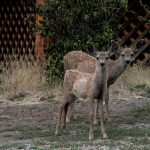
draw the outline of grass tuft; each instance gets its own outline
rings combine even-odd
[[[22,61],[20,65],[19,63],[17,66],[17,62],[13,62],[12,64],[16,64],[9,67],[9,69],[3,69],[2,73],[0,75],[0,82],[1,80],[0,87],[1,93],[13,93],[17,91],[34,91],[41,90],[45,87],[46,83],[46,79],[44,73],[45,72],[44,69],[43,69],[36,64],[31,64],[24,61]]]
[[[150,98],[150,68],[143,67],[139,66],[136,66],[132,67],[128,67],[125,71],[120,77],[119,80],[118,78],[116,83],[111,86],[111,93],[115,92],[119,93],[118,96],[123,97],[130,98],[135,96],[136,95],[143,96],[149,98]]]

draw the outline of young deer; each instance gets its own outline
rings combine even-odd
[[[75,69],[80,70],[79,67],[83,67],[82,66],[82,64],[86,64],[83,66],[88,66],[90,65],[89,69],[88,67],[83,69],[81,68],[81,71],[89,73],[93,73],[95,70],[95,68],[90,66],[96,65],[95,64],[96,60],[93,56],[92,56],[84,52],[80,51],[72,51],[68,53],[64,56],[64,71]]]
[[[63,115],[63,128],[65,127],[66,121],[66,116],[68,109],[69,106],[77,97],[87,99],[89,105],[90,113],[90,125],[89,136],[89,140],[93,140],[93,129],[94,109],[94,100],[97,99],[100,109],[100,115],[101,127],[102,135],[104,139],[108,138],[105,127],[104,123],[103,114],[103,102],[105,98],[107,92],[107,88],[108,68],[108,64],[109,52],[107,52],[101,51],[103,52],[98,52],[96,58],[96,64],[95,73],[91,74],[80,72],[77,70],[70,70],[66,71],[64,79],[63,87],[64,89],[64,95],[62,103],[59,110],[58,116],[58,120],[56,128],[55,134],[58,134],[60,129],[61,119]]]
[[[69,70],[76,69],[83,72],[89,73],[93,73],[95,70],[95,65],[96,59],[92,56],[82,51],[72,51],[68,53],[64,56],[64,71]],[[115,53],[117,51],[118,47],[118,43],[114,41],[112,41],[112,44],[108,51],[111,51],[111,53]],[[95,50],[95,47],[94,48]]]
[[[107,84],[108,88],[105,101],[106,105],[106,118],[108,119],[109,110],[108,106],[109,96],[109,86],[113,84],[117,79],[124,71],[128,65],[133,59],[133,56],[136,50],[135,46],[134,48],[125,48],[120,51],[122,51],[120,57],[116,60],[108,60],[108,82]],[[76,69],[83,72],[92,73],[95,68],[95,64],[96,60],[95,61],[94,57],[93,57],[81,51],[74,51],[69,53],[65,56],[64,63],[65,70],[66,69]],[[73,108],[73,104],[69,107],[71,107],[71,110],[69,114],[68,113],[67,122],[71,121],[70,120],[70,118],[72,114]],[[97,105],[95,110],[94,123],[95,124],[97,124],[97,115],[98,105]],[[69,68],[68,67],[66,61],[69,61],[72,56],[71,62],[73,62],[73,65],[72,63],[68,64],[70,65]],[[76,61],[77,58],[80,61]],[[77,57],[75,57],[76,55],[77,53]],[[82,59],[85,58],[87,59]],[[90,58],[92,57],[92,59]]]
[[[108,76],[107,87],[108,85],[107,92],[105,101],[106,105],[106,117],[108,120],[109,113],[109,109],[108,105],[109,99],[109,89],[110,85],[112,85],[120,76],[125,70],[130,63],[132,60],[133,62],[133,57],[136,50],[136,48],[124,48],[120,56],[117,60],[110,60],[109,58],[108,65]],[[96,106],[94,118],[94,124],[97,124],[97,120],[98,108],[98,103]]]

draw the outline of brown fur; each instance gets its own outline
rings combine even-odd
[[[90,115],[90,125],[89,138],[90,140],[93,139],[93,131],[94,111],[94,99],[97,99],[99,107],[100,107],[101,125],[101,129],[103,138],[108,138],[104,124],[103,115],[103,102],[105,99],[105,98],[107,91],[108,67],[107,61],[108,63],[108,53],[106,52],[98,52],[97,56],[95,72],[92,74],[91,74],[80,72],[77,70],[70,70],[66,71],[63,84],[64,88],[64,98],[60,107],[58,115],[58,121],[55,134],[58,134],[60,129],[61,119],[63,115],[63,127],[65,127],[66,121],[66,116],[68,109],[69,105],[74,101],[76,97],[81,98],[87,99],[88,103],[89,103]]]
[[[70,70],[75,69],[80,70],[80,69],[77,68],[84,63],[83,62],[83,61],[87,63],[88,65],[91,64],[91,67],[94,63],[95,65],[95,58],[81,51],[72,51],[70,52],[64,56],[64,70],[67,71],[65,70]],[[96,70],[91,70],[93,71],[88,72],[90,71],[87,71],[87,73],[92,73]],[[86,72],[85,70],[84,72]],[[81,70],[82,71],[82,68]]]
[[[83,72],[92,73],[95,71],[96,62],[95,58],[81,51],[72,51],[65,55],[64,60],[64,68],[67,70],[72,69],[76,69]],[[127,66],[126,60],[132,61],[132,56],[133,52],[132,48],[125,48],[121,54],[121,56],[116,60],[108,60],[108,89],[109,91],[109,86],[114,83],[117,79],[124,71]],[[107,119],[108,117],[108,106],[109,96],[109,92],[107,92],[107,96],[105,101],[106,103],[107,115]],[[69,123],[70,118],[72,114],[72,112],[69,113],[68,116],[67,120]],[[97,122],[96,120],[97,116],[97,112],[95,110],[95,119],[94,123],[96,124]],[[71,104],[71,112],[73,110],[73,106]],[[69,62],[69,64],[68,66],[66,62]],[[124,54],[124,57],[122,57],[122,54]]]

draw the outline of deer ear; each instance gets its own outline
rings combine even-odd
[[[110,42],[112,43],[110,48],[108,49],[108,53],[110,56],[116,53],[118,49],[119,45],[118,42],[117,42],[113,40]]]
[[[137,44],[138,49],[143,47],[144,43],[144,39],[141,39]]]
[[[97,56],[98,51],[96,47],[93,45],[93,55],[96,56]]]
[[[144,43],[144,39],[141,39],[140,41],[133,46],[132,51],[134,53],[136,53],[139,49],[143,47]]]
[[[118,43],[118,50],[115,52],[119,55],[122,54],[124,47],[121,47],[123,46]]]
[[[98,51],[95,46],[93,42],[87,42],[87,47],[89,45],[92,51],[91,50],[91,55],[95,57],[96,56]]]

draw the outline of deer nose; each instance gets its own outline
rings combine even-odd
[[[130,62],[130,60],[126,60],[126,63],[129,64]]]
[[[103,62],[101,62],[100,65],[103,66],[106,64]]]

